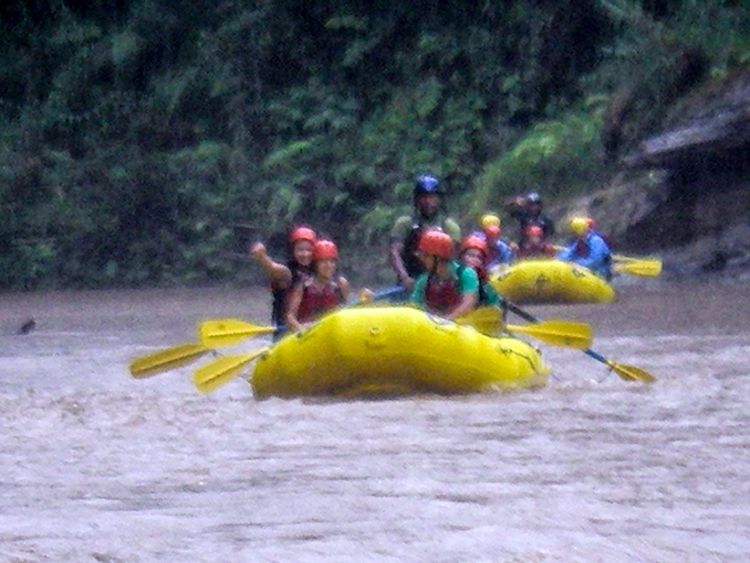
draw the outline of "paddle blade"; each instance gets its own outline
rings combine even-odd
[[[269,326],[261,326],[255,325],[236,319],[222,319],[218,320],[211,320],[203,322],[199,325],[199,332],[201,343],[208,348],[214,348],[235,345],[247,339],[258,335],[271,333],[275,331],[277,327]]]
[[[199,391],[203,393],[209,393],[240,375],[247,365],[267,351],[269,348],[263,348],[249,353],[222,357],[196,370],[194,377],[194,382]]]
[[[636,381],[646,383],[652,383],[656,381],[655,376],[640,368],[625,364],[616,363],[612,361],[608,361],[607,363],[620,378],[626,381]]]
[[[655,259],[642,259],[640,260],[635,259],[621,263],[618,263],[613,266],[613,271],[641,277],[658,277],[662,271],[662,264],[661,260]]]
[[[555,346],[568,347],[582,350],[586,350],[591,346],[593,339],[593,331],[590,325],[584,323],[580,323],[562,320],[551,320],[540,322],[536,324],[519,326],[509,325],[505,328],[511,332],[516,332],[528,335],[548,344]]]
[[[503,321],[502,312],[499,308],[490,306],[482,306],[454,320],[456,323],[462,325],[470,325],[480,332],[487,334],[498,334],[502,329]]]
[[[624,364],[617,363],[606,358],[597,352],[591,349],[588,349],[583,352],[589,356],[607,365],[622,379],[628,381],[637,381],[647,383],[652,383],[657,379],[651,374],[640,368]]]
[[[136,359],[130,363],[129,368],[132,377],[139,379],[150,377],[157,374],[184,366],[198,359],[210,351],[210,350],[201,344],[197,343],[189,343],[170,348],[145,356]]]

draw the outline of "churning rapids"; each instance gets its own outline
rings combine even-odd
[[[750,285],[668,283],[621,286],[619,302],[611,305],[528,308],[542,319],[561,318],[591,322],[596,334],[594,349],[612,360],[644,368],[659,379],[651,386],[625,382],[580,351],[542,346],[554,375],[542,390],[446,398],[424,397],[382,401],[253,400],[250,387],[241,377],[207,396],[194,389],[190,367],[139,380],[131,378],[126,367],[133,358],[194,339],[198,320],[235,316],[266,325],[270,300],[264,289],[88,292],[0,295],[0,453],[1,461],[0,562],[143,562],[318,562],[543,563],[552,562],[747,562],[750,552]],[[16,328],[33,315],[37,330],[16,336]],[[265,336],[246,343],[247,350],[268,341]]]

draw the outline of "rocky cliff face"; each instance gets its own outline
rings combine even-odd
[[[575,202],[570,202],[553,211],[559,217],[586,212],[596,218],[600,230],[608,235],[617,251],[642,255],[652,253],[664,258],[666,276],[691,276],[718,272],[724,275],[750,279],[750,69],[703,87],[677,101],[665,118],[659,132],[642,140],[634,150],[621,159],[620,172],[601,190]]]

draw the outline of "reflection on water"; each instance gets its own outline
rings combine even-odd
[[[263,290],[206,290],[28,294],[0,296],[0,408],[3,412],[0,547],[3,561],[215,562],[220,561],[633,562],[746,561],[750,552],[750,487],[745,476],[750,460],[749,416],[750,287],[655,285],[623,287],[620,301],[612,305],[529,308],[538,317],[591,321],[596,333],[595,349],[610,359],[644,368],[659,378],[652,387],[626,383],[597,362],[574,349],[543,348],[555,374],[548,387],[539,391],[451,398],[426,397],[374,402],[252,400],[250,387],[239,378],[206,397],[193,390],[190,368],[136,381],[126,373],[129,360],[162,347],[193,340],[196,322],[208,318],[239,317],[265,324],[269,302]],[[37,319],[36,331],[21,337],[12,333],[29,316]],[[248,343],[249,348],[267,343],[265,336]]]

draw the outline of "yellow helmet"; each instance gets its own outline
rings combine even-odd
[[[569,225],[570,228],[573,233],[578,236],[582,236],[588,232],[590,225],[590,220],[586,217],[575,217],[570,220]]]
[[[501,221],[499,217],[494,214],[489,213],[482,216],[480,220],[480,224],[483,229],[485,229],[490,226],[494,226],[501,227]]]

